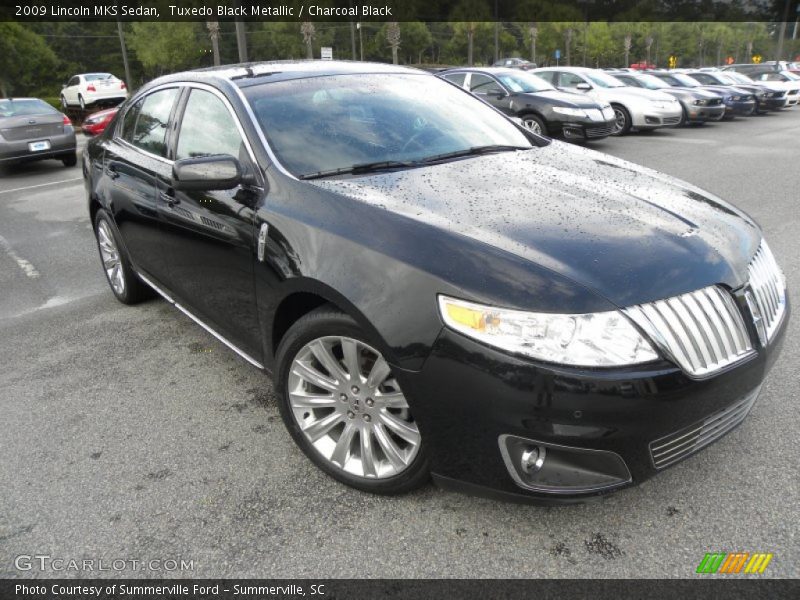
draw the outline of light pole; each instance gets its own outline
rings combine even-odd
[[[785,0],[785,4],[783,18],[781,22],[775,59],[776,63],[776,70],[778,67],[778,61],[780,61],[783,54],[784,41],[787,23],[789,16],[789,12],[791,0]]]
[[[362,24],[360,22],[356,23],[356,25],[357,30],[358,28],[359,36],[360,61],[364,61],[363,48],[362,25]]]
[[[123,30],[121,23],[117,18],[117,23],[118,33],[120,41],[125,73],[126,84],[131,92],[133,88],[133,85],[130,74],[129,65]]]

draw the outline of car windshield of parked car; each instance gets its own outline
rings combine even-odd
[[[533,74],[522,72],[518,73],[505,73],[496,75],[499,80],[510,90],[517,93],[532,93],[555,89],[549,82]]]
[[[626,87],[624,83],[612,76],[597,70],[596,72],[586,73],[585,76],[598,86],[604,88],[609,88]]]
[[[651,90],[668,88],[672,87],[667,83],[656,77],[646,74],[636,76],[636,80],[642,84],[646,88]]]
[[[730,79],[734,82],[743,83],[752,83],[755,81],[750,77],[746,75],[736,72],[731,72],[727,74],[726,73],[726,77]]]
[[[2,99],[0,102],[0,118],[5,117],[11,117],[31,115],[53,114],[59,112],[44,101],[37,99],[23,99],[19,100],[7,99]]]
[[[244,92],[278,160],[292,173],[301,177],[385,161],[409,163],[429,160],[436,156],[494,146],[532,149],[532,143],[515,124],[474,96],[432,75],[388,74],[351,74],[308,78],[271,83],[245,88]]]
[[[700,87],[701,85],[697,80],[687,75],[679,73],[670,73],[670,77],[676,81],[677,81],[680,86],[685,87]]]
[[[86,74],[83,76],[86,81],[89,82],[107,79],[110,79],[114,77],[111,73],[93,73],[91,74]]]

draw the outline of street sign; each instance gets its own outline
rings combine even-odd
[[[677,57],[674,55],[670,55],[668,59],[668,65],[670,69],[676,68],[677,64]]]
[[[554,55],[556,60],[560,59],[561,57],[561,53],[560,49],[556,49]]]
[[[324,60],[333,60],[333,51],[332,47],[321,47],[321,59]]]
[[[761,55],[760,54],[756,54],[752,56],[752,62],[755,64],[759,64],[761,63],[763,59]]]
[[[730,65],[734,63],[734,57],[730,56],[728,56],[725,61],[727,65]]]

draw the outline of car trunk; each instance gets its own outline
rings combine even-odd
[[[63,134],[64,128],[63,115],[56,113],[50,114],[28,115],[0,118],[0,135],[8,141],[37,140]]]

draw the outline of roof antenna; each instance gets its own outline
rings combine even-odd
[[[252,68],[252,67],[249,66],[244,68],[247,74],[247,76],[251,78],[255,76],[255,74]]]

